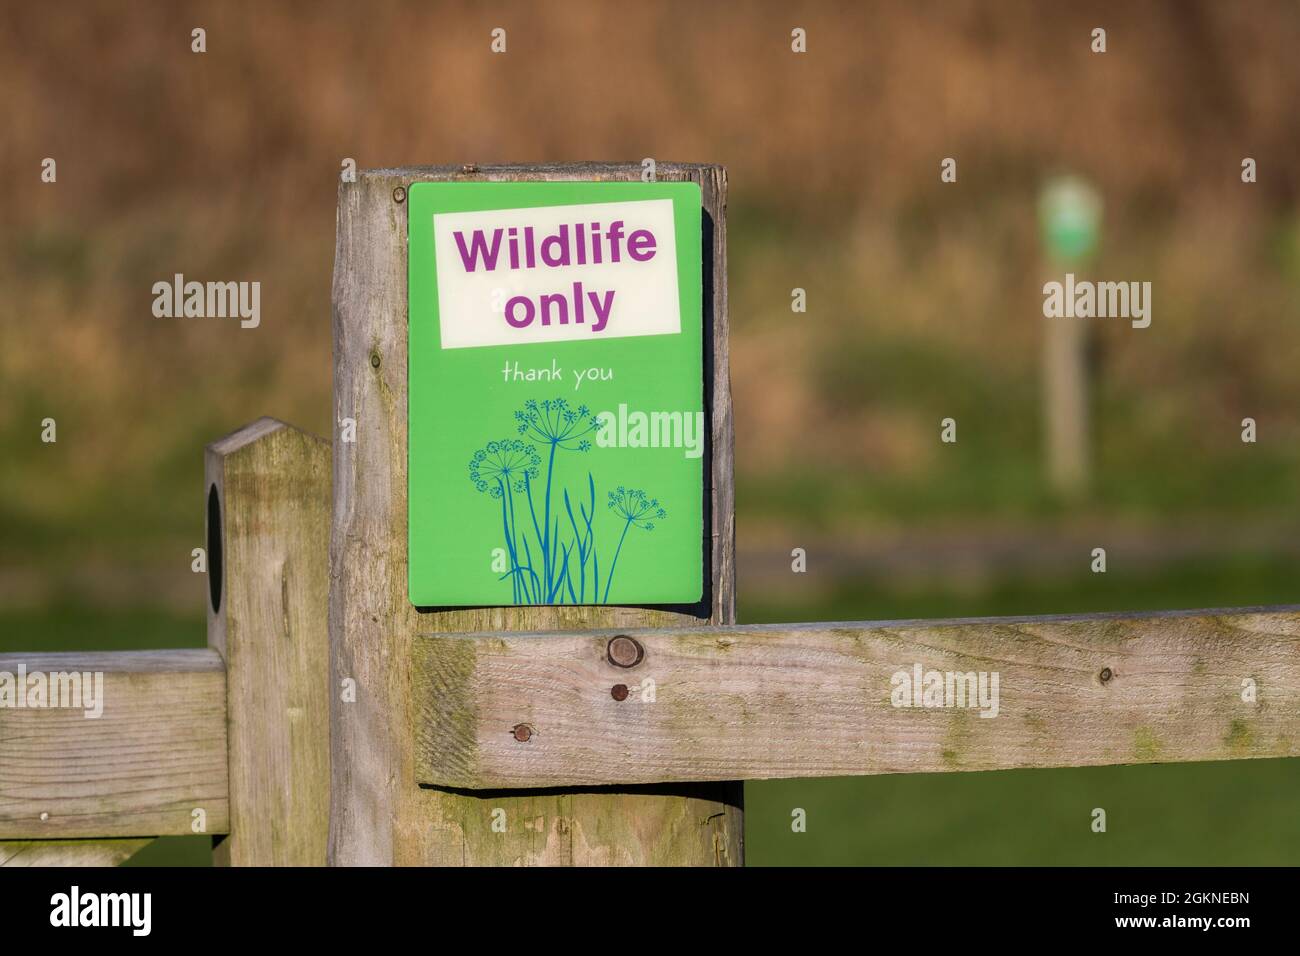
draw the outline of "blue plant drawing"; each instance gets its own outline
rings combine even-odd
[[[668,515],[655,498],[620,485],[608,495],[608,508],[619,520],[618,537],[601,592],[596,481],[587,470],[584,493],[572,494],[560,485],[557,463],[560,452],[587,453],[593,448],[591,438],[602,425],[586,405],[573,406],[563,397],[539,401],[530,399],[514,415],[518,438],[491,441],[471,455],[468,476],[476,490],[499,502],[501,527],[510,568],[500,579],[510,579],[513,604],[607,603],[621,551],[631,527],[650,531]],[[553,506],[557,490],[564,511]],[[545,460],[545,480],[540,481],[543,456]]]
[[[517,439],[504,439],[490,442],[473,454],[469,464],[469,477],[477,490],[501,501],[501,514],[507,554],[511,562],[511,569],[508,575],[512,581],[515,603],[535,603],[534,597],[540,593],[540,581],[531,566],[531,555],[525,563],[519,560],[514,499],[516,493],[526,493],[530,479],[538,475],[540,457],[534,445]]]
[[[629,490],[620,485],[615,491],[609,493],[608,507],[612,511],[624,520],[623,526],[609,571],[604,599],[607,603],[609,590],[620,554],[629,529],[634,526],[649,532],[655,529],[654,521],[666,518],[668,513],[660,506],[658,499],[648,497],[643,490]]]

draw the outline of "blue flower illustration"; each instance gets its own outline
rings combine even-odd
[[[555,462],[558,449],[586,452],[593,446],[586,437],[600,428],[600,421],[586,405],[572,406],[562,397],[539,401],[532,399],[525,401],[523,408],[514,414],[518,432],[548,446],[547,472],[540,523],[534,506],[531,485],[531,475],[525,477],[525,490],[535,531],[540,545],[544,599],[547,604],[562,594],[568,557],[567,551],[557,540],[559,534],[558,521],[552,523],[552,488],[556,470]]]
[[[590,410],[586,405],[571,407],[567,400],[562,397],[540,401],[530,400],[526,401],[522,410],[515,412],[518,433],[532,437],[551,446],[584,452],[590,450],[592,444],[583,437],[596,431],[600,426],[599,418],[591,415]]]
[[[623,522],[607,575],[601,575],[601,557],[609,543],[598,527],[596,480],[588,470],[584,492],[572,496],[556,466],[558,450],[586,452],[592,448],[590,437],[602,424],[586,405],[571,406],[563,397],[539,401],[530,399],[514,415],[518,437],[494,440],[472,454],[468,464],[468,477],[476,489],[494,499],[509,565],[496,567],[503,581],[509,577],[515,604],[607,603],[621,551],[632,526],[649,532],[668,515],[658,500],[642,490],[620,486],[608,495],[608,509]],[[563,512],[553,506],[553,491],[557,488]],[[534,483],[539,483],[539,503],[534,497]],[[545,481],[539,481],[545,456]],[[523,499],[516,510],[516,495]]]
[[[661,507],[658,499],[647,496],[645,492],[639,489],[628,489],[623,486],[618,486],[615,491],[608,493],[608,506],[615,514],[624,519],[624,526],[608,572],[603,600],[608,603],[609,594],[620,553],[629,529],[634,526],[647,531],[653,531],[655,526],[654,522],[667,517],[667,511]]]
[[[644,491],[636,489],[629,490],[620,485],[615,491],[609,493],[609,508],[632,525],[651,531],[655,528],[652,520],[661,520],[667,517],[667,513],[660,505],[658,499],[648,497]]]
[[[534,603],[541,592],[541,583],[531,565],[530,557],[521,560],[513,493],[526,493],[530,479],[539,475],[540,455],[533,444],[517,439],[507,439],[488,442],[485,447],[474,452],[468,467],[469,479],[478,491],[500,500],[502,529],[511,566],[508,575],[511,579],[516,604],[524,600]],[[525,539],[525,555],[528,549]]]
[[[525,489],[525,479],[535,478],[539,474],[540,456],[534,445],[517,439],[505,439],[490,442],[482,449],[475,452],[469,463],[469,478],[479,491],[488,493],[495,498],[500,498],[505,490],[510,489],[522,493]]]

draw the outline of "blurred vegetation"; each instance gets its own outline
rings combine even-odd
[[[1096,493],[1085,509],[1190,520],[1209,511],[1274,522],[1298,503],[1300,223],[1298,208],[1300,10],[1294,3],[986,4],[953,0],[938,3],[710,6],[566,3],[563,14],[528,3],[368,4],[365,18],[342,0],[325,4],[183,3],[151,8],[84,2],[59,15],[13,4],[0,13],[0,78],[13,108],[2,144],[0,348],[0,561],[62,568],[68,559],[145,562],[182,552],[201,535],[199,447],[244,422],[271,413],[323,434],[331,432],[329,302],[336,178],[344,156],[366,166],[430,162],[642,157],[712,159],[730,168],[730,278],[738,468],[747,525],[875,527],[989,515],[1029,523],[1067,511],[1043,483],[1039,401],[1042,262],[1035,209],[1041,183],[1063,169],[1091,179],[1106,203],[1095,276],[1153,282],[1153,327],[1095,321],[1093,351]],[[152,318],[150,286],[174,274],[263,282],[263,324],[254,332],[225,321]],[[508,54],[490,55],[486,37],[497,24],[508,28]],[[37,441],[44,416],[59,420],[58,452]],[[940,417],[959,421],[957,446],[935,441]],[[1108,28],[1109,52],[1091,54],[1088,34],[1099,22]],[[809,54],[788,52],[792,24],[808,29]],[[1240,419],[1259,421],[1259,444],[1239,442]],[[958,183],[939,183],[939,160],[958,159]],[[41,159],[59,160],[58,184],[39,183]],[[1258,160],[1259,183],[1240,183],[1242,156]],[[207,28],[208,53],[189,52],[192,26]],[[808,313],[789,311],[793,287],[808,290]]]
[[[203,590],[189,570],[190,549],[203,543],[202,445],[266,413],[325,435],[332,431],[330,296],[337,175],[345,156],[363,166],[652,157],[723,162],[730,169],[729,264],[740,550],[785,552],[814,535],[860,541],[877,535],[964,534],[975,552],[991,527],[1051,540],[1064,528],[1129,529],[1155,542],[1192,530],[1271,545],[1189,557],[1171,543],[1163,565],[1091,575],[1008,572],[991,557],[978,580],[786,577],[741,585],[742,620],[911,617],[1295,601],[1297,506],[1300,502],[1300,164],[1300,7],[1291,2],[1001,3],[649,4],[493,2],[233,3],[6,5],[0,10],[0,82],[8,106],[0,166],[0,650],[201,644]],[[1296,859],[1297,840],[1282,794],[1295,792],[1295,760],[1250,765],[1135,768],[752,784],[748,793],[753,862],[1275,862]],[[1059,501],[1044,482],[1040,406],[1041,284],[1053,275],[1040,252],[1035,203],[1042,183],[1062,171],[1088,178],[1106,204],[1094,278],[1153,282],[1153,326],[1098,320],[1091,330],[1094,489],[1085,501]],[[180,272],[188,278],[261,281],[262,327],[151,316],[151,284]],[[1086,808],[1124,805],[1104,839],[1086,831]],[[202,840],[160,843],[147,854],[203,856]],[[789,806],[810,808],[809,834],[789,834]],[[938,443],[940,418],[958,420],[958,444]],[[508,54],[488,53],[489,30],[507,28]],[[808,55],[789,53],[791,27],[808,30]],[[1106,27],[1110,52],[1090,53],[1090,30]],[[58,159],[58,184],[38,181],[43,157]],[[1240,183],[1242,157],[1258,160],[1259,183]],[[940,184],[939,162],[958,159],[958,183]],[[42,418],[58,420],[58,444],[40,443]],[[1245,416],[1260,423],[1257,445],[1239,441]],[[207,29],[208,53],[189,52],[193,27]],[[808,313],[790,312],[792,288],[807,289]]]

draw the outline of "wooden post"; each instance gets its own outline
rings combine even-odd
[[[1090,485],[1088,348],[1090,321],[1074,316],[1072,308],[1065,308],[1065,314],[1048,318],[1044,335],[1042,361],[1045,444],[1049,484],[1055,492],[1069,499],[1085,495]],[[1083,179],[1067,175],[1047,181],[1040,194],[1039,217],[1049,266],[1058,277],[1074,266],[1088,262],[1097,245],[1102,208],[1101,196]]]
[[[1090,475],[1088,381],[1086,357],[1088,327],[1084,319],[1060,317],[1046,319],[1043,348],[1043,397],[1045,416],[1048,473],[1051,487],[1061,495],[1073,498],[1087,493]]]
[[[330,863],[344,865],[656,864],[738,865],[744,857],[739,783],[656,785],[605,790],[557,790],[470,793],[418,786],[414,771],[413,640],[418,633],[684,626],[734,623],[734,548],[731,416],[727,351],[725,210],[727,176],[719,166],[659,163],[659,180],[699,182],[704,210],[704,305],[706,402],[711,414],[712,469],[706,469],[706,539],[712,568],[705,599],[694,606],[663,608],[607,607],[414,608],[407,600],[407,188],[419,181],[638,181],[642,166],[630,163],[492,167],[428,167],[366,171],[340,186],[333,296],[336,428],[355,421],[355,442],[335,441],[333,526],[330,544],[331,764]]]
[[[214,847],[215,861],[222,865],[325,865],[329,802],[327,570],[330,486],[329,443],[266,417],[207,447],[205,458],[208,499],[208,549],[209,567],[208,640],[226,662],[230,813],[230,834]]]

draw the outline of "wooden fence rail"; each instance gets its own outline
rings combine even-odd
[[[755,779],[1276,757],[1300,755],[1300,608],[862,623],[840,623],[524,634],[421,635],[413,643],[418,781],[424,784],[467,789],[623,784],[727,778]],[[610,646],[619,637],[640,646],[620,667]],[[923,687],[930,671],[939,676],[927,702]]]
[[[448,789],[477,790],[969,770],[1296,756],[1300,753],[1300,608],[1286,607],[1166,613],[531,633],[419,635],[413,639],[416,771],[419,783]],[[324,766],[306,773],[305,761],[322,758],[319,733],[276,753],[273,741],[290,741],[300,720],[294,703],[263,701],[240,766],[227,768],[227,666],[213,649],[176,651],[0,655],[0,672],[104,673],[104,714],[93,720],[74,710],[31,708],[0,713],[0,865],[116,864],[156,836],[191,834],[196,810],[204,811],[208,834],[244,833],[222,842],[217,858],[249,863],[325,861]],[[966,706],[900,700],[901,687],[911,688],[920,673],[971,675]],[[231,827],[242,790],[248,824]],[[273,653],[276,627],[259,632]],[[284,432],[279,441],[305,442],[300,433]]]
[[[229,822],[225,667],[216,651],[200,649],[138,652],[13,654],[0,655],[0,671],[14,674],[103,673],[103,714],[97,718],[86,717],[81,709],[38,707],[0,709],[0,840],[130,837],[192,834],[195,809],[204,811],[208,833],[226,833]]]

